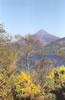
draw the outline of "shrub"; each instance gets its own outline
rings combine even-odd
[[[51,93],[47,93],[44,100],[56,100],[56,95]]]
[[[0,71],[0,100],[14,100],[13,97],[12,90],[13,82],[12,84],[13,80],[13,77],[11,76],[12,77],[8,77],[6,71],[5,70],[1,68]]]
[[[49,76],[48,76],[46,81],[44,85],[45,91],[47,93],[52,93],[56,95],[57,100],[61,100],[62,97],[62,100],[64,100],[65,86],[65,67],[63,66],[58,67],[60,68],[55,68],[55,69],[51,71],[53,72],[50,72]]]
[[[31,96],[29,97],[35,96],[39,96],[41,92],[41,90],[40,85],[38,85],[34,83],[31,81],[31,77],[30,74],[24,73],[26,72],[21,72],[21,74],[17,76],[16,75],[15,82],[15,90],[17,99],[18,98],[27,97]]]

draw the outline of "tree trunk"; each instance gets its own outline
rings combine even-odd
[[[29,54],[27,52],[26,57],[26,70],[29,74],[30,69],[29,68]]]

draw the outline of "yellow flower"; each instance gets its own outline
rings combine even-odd
[[[16,88],[19,89],[21,88],[20,85],[17,84]]]
[[[63,66],[61,66],[58,68],[57,69],[58,72],[65,71],[65,67]]]
[[[22,88],[22,92],[29,92],[27,93],[31,92],[31,88],[29,87],[24,87],[26,88]]]
[[[62,74],[62,79],[65,79],[65,73],[63,76]]]
[[[37,86],[33,83],[31,86],[32,94],[36,94],[40,93],[40,89],[41,91],[40,86],[41,85],[37,85]]]
[[[0,76],[0,82],[2,80],[2,76]]]
[[[30,84],[31,82],[30,75],[23,72],[21,72],[21,78],[26,81]]]
[[[17,76],[16,77],[15,81],[16,91],[19,91],[16,93],[20,93],[16,95],[18,96],[19,95],[24,96],[28,96],[33,94],[34,95],[38,94],[39,93],[40,93],[41,88],[40,90],[40,85],[35,85],[32,81],[30,76],[31,75],[24,72],[21,72],[21,74]]]
[[[49,77],[52,81],[54,78],[54,72],[52,72],[49,74]]]

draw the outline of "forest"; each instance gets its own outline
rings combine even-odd
[[[57,41],[49,44],[42,42],[39,40],[35,39],[35,35],[27,34],[29,35],[23,36],[19,35],[19,34],[14,36],[14,37],[7,33],[2,24],[0,24],[0,100],[65,100],[65,65],[64,67],[65,61],[65,47],[64,49],[65,44],[63,42],[65,42],[64,40],[62,43],[63,44],[59,43],[60,40]],[[55,59],[49,57],[52,56],[59,59],[61,60],[59,61]],[[48,59],[49,58],[51,59]]]

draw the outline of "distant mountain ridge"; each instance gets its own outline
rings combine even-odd
[[[50,44],[47,45],[47,47],[54,47],[59,49],[60,48],[64,48],[65,46],[65,37],[63,38],[61,38],[55,41],[50,43]]]
[[[46,45],[44,45],[46,46],[42,48],[45,50],[47,56],[48,55],[56,55],[57,51],[62,51],[60,52],[65,53],[65,37],[63,38],[61,38],[57,40]]]
[[[38,40],[42,41],[43,42],[51,42],[55,41],[59,39],[60,38],[56,36],[49,33],[42,29],[40,30],[39,31],[35,33],[35,39]]]

